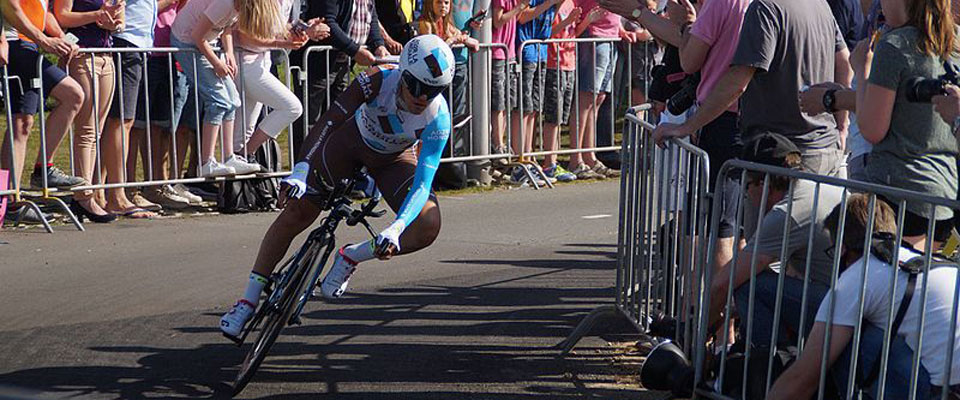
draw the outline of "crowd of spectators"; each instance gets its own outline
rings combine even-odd
[[[456,47],[456,75],[448,99],[455,117],[465,116],[469,53],[482,49],[474,33],[485,24],[492,26],[490,111],[491,119],[490,153],[531,153],[541,118],[544,150],[558,150],[566,126],[572,150],[613,144],[612,110],[649,101],[654,103],[655,141],[688,140],[709,154],[711,189],[721,189],[717,246],[709,264],[717,271],[711,286],[710,322],[719,322],[730,289],[739,316],[753,311],[755,345],[767,346],[773,330],[783,330],[783,335],[823,335],[825,315],[820,299],[830,298],[832,251],[843,251],[844,264],[854,264],[870,252],[849,243],[842,249],[832,249],[843,190],[802,181],[747,173],[747,183],[718,172],[725,161],[739,159],[822,175],[854,179],[956,200],[958,193],[958,129],[960,125],[960,88],[950,84],[929,95],[916,89],[917,78],[933,79],[957,70],[956,16],[949,0],[492,0],[488,11],[472,0],[53,0],[4,0],[0,59],[11,77],[12,144],[5,135],[0,167],[23,174],[27,139],[47,95],[56,101],[46,116],[46,142],[31,173],[31,186],[69,188],[89,183],[123,184],[137,178],[139,163],[147,180],[257,173],[262,166],[245,157],[292,125],[294,147],[305,135],[305,130],[346,87],[354,69],[395,54],[416,34],[436,34]],[[73,212],[98,223],[117,218],[153,218],[161,208],[185,208],[203,200],[182,184],[133,189],[75,190]],[[940,247],[954,230],[954,210],[881,197],[876,215],[895,213],[904,205],[905,253]],[[617,157],[590,151],[571,154],[565,167],[555,154],[544,157],[539,166],[549,180],[600,179],[619,176]],[[944,378],[935,353],[920,354],[930,394],[960,383],[960,367]],[[274,72],[276,50],[286,50],[289,61],[309,74],[289,89]],[[773,396],[815,378],[803,367],[821,363],[813,351],[787,373],[796,379],[776,382]],[[73,177],[53,163],[55,151],[73,126]],[[760,208],[764,217],[747,230],[737,224],[737,209]],[[868,206],[861,196],[849,202],[855,225]],[[895,223],[885,219],[874,226],[876,233],[896,231]],[[521,45],[530,40],[575,39],[579,42]],[[123,48],[113,53],[77,53],[80,48]],[[180,48],[191,52],[141,52],[148,47]],[[334,47],[329,54],[305,50],[317,43]],[[936,301],[952,302],[952,289],[936,293]],[[841,313],[833,322],[848,329],[850,313]],[[777,304],[785,310],[780,326],[772,326]],[[782,301],[776,301],[780,273],[785,273]],[[518,167],[509,178],[519,182],[528,174]],[[755,282],[753,308],[745,282]],[[927,237],[927,220],[936,220],[933,237]],[[40,51],[58,56],[59,66],[44,58]],[[829,351],[832,364],[844,346]],[[33,87],[39,64],[42,86]],[[840,276],[841,290],[852,278]],[[464,140],[456,134],[452,138],[455,147]],[[734,262],[735,249],[745,252]],[[908,340],[901,350],[912,351]]]

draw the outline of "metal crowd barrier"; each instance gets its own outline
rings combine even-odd
[[[704,265],[706,241],[697,239],[706,225],[708,204],[709,158],[705,152],[686,141],[671,139],[663,149],[658,148],[652,139],[653,125],[639,118],[636,114],[650,108],[649,103],[631,109],[625,117],[627,129],[621,144],[622,169],[619,212],[616,293],[615,304],[599,307],[588,315],[559,346],[566,355],[600,319],[614,316],[625,317],[641,332],[647,332],[654,320],[672,317],[679,321],[692,321],[698,306],[696,291],[702,286],[694,279],[702,275],[700,267]],[[692,337],[692,323],[676,324],[673,334],[677,337]]]
[[[815,253],[814,235],[823,225],[812,225],[802,233],[806,246],[804,271],[797,272],[783,262],[758,266],[757,247],[735,248],[732,265],[737,265],[739,259],[749,256],[750,280],[738,287],[749,291],[748,304],[738,304],[737,308],[747,307],[747,316],[739,315],[741,332],[737,340],[746,344],[737,356],[726,344],[733,342],[727,336],[736,311],[733,284],[727,286],[723,310],[723,328],[713,332],[717,316],[710,316],[711,290],[700,291],[697,334],[694,349],[695,380],[698,384],[694,398],[731,399],[765,395],[776,381],[776,372],[781,372],[784,351],[802,353],[806,346],[812,345],[805,332],[792,332],[797,339],[778,337],[787,317],[799,314],[799,330],[806,330],[814,321],[808,319],[818,311],[809,307],[827,307],[829,317],[826,322],[818,373],[817,399],[893,398],[928,399],[928,393],[917,393],[922,350],[932,338],[923,331],[933,323],[942,323],[949,319],[949,335],[942,339],[948,346],[934,350],[946,354],[942,372],[949,383],[954,349],[957,343],[958,294],[960,279],[953,283],[953,300],[946,318],[944,308],[934,309],[935,315],[928,315],[928,278],[935,250],[933,240],[927,240],[923,253],[922,273],[912,300],[920,301],[916,340],[906,341],[913,351],[908,382],[886,377],[891,365],[891,329],[902,295],[897,295],[899,268],[889,268],[890,286],[867,288],[867,278],[860,279],[856,296],[837,299],[837,283],[843,269],[840,249],[847,222],[848,198],[854,192],[868,196],[869,210],[884,199],[895,204],[897,227],[893,243],[902,243],[904,238],[903,226],[907,203],[959,210],[960,201],[890,187],[814,174],[732,159],[720,169],[720,177],[740,177],[740,193],[745,193],[750,184],[763,187],[759,200],[741,201],[737,209],[738,225],[753,214],[760,222],[777,197],[772,196],[771,181],[776,178],[789,178],[790,183],[781,202],[790,216],[795,209],[794,194],[802,181],[815,184],[812,209],[799,211],[811,212],[814,220],[818,218],[818,202],[825,201],[824,190],[841,191],[839,206],[841,211],[832,253],[824,250],[832,262],[828,265],[812,265]],[[835,372],[827,362],[834,316],[838,302],[854,302],[859,309],[849,346],[851,354],[846,382],[857,382],[863,371],[858,372],[861,352],[870,353],[873,347],[862,348],[865,311],[864,302],[867,290],[882,292],[891,299],[885,308],[882,344],[879,359],[878,391],[848,385],[831,390]],[[766,303],[774,302],[769,350],[755,346],[759,337],[753,335],[756,302],[762,299]],[[835,294],[823,305],[816,297],[810,270],[818,267],[831,275],[828,291]],[[756,274],[769,269],[777,275],[776,295],[771,299],[758,292]],[[789,274],[795,287],[802,280],[800,309],[792,309],[784,303],[785,279]],[[720,204],[714,204],[707,255],[712,254],[717,242]],[[867,210],[863,249],[871,249],[876,214]],[[713,268],[704,268],[702,281],[708,288],[714,278],[734,283],[734,270],[727,276],[714,276]],[[792,231],[785,223],[779,260],[790,259],[786,251]],[[865,262],[853,263],[845,273],[853,271],[865,277],[869,262],[867,257]],[[887,395],[888,383],[910,391],[907,397]],[[927,221],[926,238],[934,238],[934,221],[931,216]],[[752,236],[760,232],[758,221],[757,228],[748,227],[744,234]],[[895,246],[891,260],[899,260],[900,248]],[[948,389],[935,397],[948,400]],[[719,354],[714,354],[709,345],[721,348]],[[717,185],[718,196],[722,195],[724,185]],[[750,359],[762,357],[759,367]],[[846,357],[841,355],[835,362],[846,362]],[[923,368],[940,368],[927,362]],[[721,332],[721,337],[710,337],[715,332]],[[710,362],[710,357],[719,357],[717,361]],[[749,184],[750,175],[756,178]]]

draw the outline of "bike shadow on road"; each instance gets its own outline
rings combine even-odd
[[[481,280],[471,276],[422,282],[409,286],[351,293],[335,302],[310,302],[303,316],[303,325],[286,328],[242,398],[285,399],[484,399],[497,400],[543,398],[557,399],[592,397],[608,399],[643,399],[636,388],[617,388],[617,375],[600,345],[582,347],[578,356],[561,360],[555,347],[584,315],[599,303],[609,302],[613,295],[612,280],[589,263],[611,264],[595,260],[556,260],[544,271],[521,270],[511,278]],[[227,398],[242,352],[220,337],[216,324],[217,312],[111,322],[119,325],[140,324],[154,332],[171,332],[180,338],[158,341],[153,338],[123,336],[129,329],[102,328],[96,338],[81,339],[72,353],[77,357],[41,368],[24,369],[0,375],[0,383],[38,389],[51,395],[84,398]],[[507,265],[544,268],[548,260],[501,260]],[[457,284],[463,281],[483,282],[467,286]],[[467,266],[479,260],[458,260]]]

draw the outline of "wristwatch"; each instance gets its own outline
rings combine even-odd
[[[837,111],[836,106],[836,98],[835,94],[837,90],[835,89],[830,89],[824,92],[822,103],[825,110],[832,113]]]
[[[631,15],[634,20],[639,20],[642,14],[642,10],[641,8],[637,8],[632,11]]]

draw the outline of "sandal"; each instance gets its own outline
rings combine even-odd
[[[122,217],[132,219],[152,219],[158,216],[157,214],[151,211],[141,208],[137,207],[133,207],[128,209],[114,213]]]

